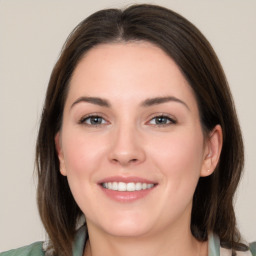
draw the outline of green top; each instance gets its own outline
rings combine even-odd
[[[43,242],[37,242],[27,246],[1,253],[0,252],[0,256],[46,256],[44,251],[43,248]],[[210,233],[209,238],[208,256],[222,256],[231,255],[231,253],[226,249],[221,248],[219,238],[215,235]],[[86,233],[85,226],[82,226],[77,232],[74,242],[73,247],[73,255],[71,256],[81,256],[83,255]],[[238,251],[237,256],[256,256],[256,242],[250,244],[250,251],[244,252],[239,252]]]

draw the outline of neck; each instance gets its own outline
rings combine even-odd
[[[100,232],[90,232],[89,228],[89,235],[90,239],[87,244],[85,251],[84,256],[111,256],[115,255],[124,256],[156,256],[154,255],[163,256],[168,256],[172,255],[179,256],[190,255],[192,256],[207,255],[206,252],[202,253],[202,250],[200,254],[201,243],[199,242],[192,236],[189,225],[186,229],[174,229],[172,233],[168,230],[163,230],[156,235],[146,235],[139,237],[120,237],[112,236],[108,234]],[[204,251],[206,251],[205,247],[203,245]]]

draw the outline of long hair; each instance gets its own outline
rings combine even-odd
[[[80,23],[72,32],[65,43],[60,56],[51,74],[43,110],[36,148],[36,159],[38,174],[38,205],[41,218],[55,250],[57,255],[70,255],[77,220],[82,214],[72,195],[66,178],[60,174],[59,163],[55,147],[54,137],[61,127],[64,106],[69,88],[69,81],[77,65],[86,52],[96,45],[117,42],[142,41],[151,42],[166,52],[175,62],[194,91],[198,105],[201,123],[205,136],[219,123],[223,129],[223,147],[218,165],[212,175],[204,178],[200,178],[193,199],[191,222],[191,232],[200,241],[207,240],[207,234],[212,231],[219,236],[222,243],[231,248],[238,249],[240,236],[236,228],[236,220],[233,205],[233,199],[243,167],[244,160],[243,143],[240,129],[230,90],[220,63],[209,42],[196,27],[183,17],[172,11],[157,5],[132,5],[125,10],[113,9],[102,10],[93,14]]]

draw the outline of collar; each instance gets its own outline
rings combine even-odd
[[[219,238],[216,234],[212,233],[209,233],[208,238],[208,256],[220,256],[220,242]]]
[[[79,228],[76,234],[75,239],[73,245],[73,256],[82,256],[84,251],[85,242],[86,234],[86,229],[84,224],[83,226]],[[212,233],[209,234],[208,243],[208,256],[220,256],[220,241],[217,235],[216,235]]]
[[[78,229],[76,234],[72,249],[73,252],[73,256],[82,256],[84,251],[85,242],[86,234],[86,228],[84,224],[83,226]]]

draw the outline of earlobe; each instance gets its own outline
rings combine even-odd
[[[55,137],[55,146],[57,153],[59,161],[59,163],[60,173],[64,176],[66,176],[67,175],[65,165],[63,151],[62,152],[61,137],[60,132],[58,132]]]
[[[211,175],[214,171],[218,163],[220,157],[222,146],[223,140],[222,129],[220,125],[216,125],[209,135],[206,142],[205,151],[204,161],[201,172],[201,177],[203,177]]]

